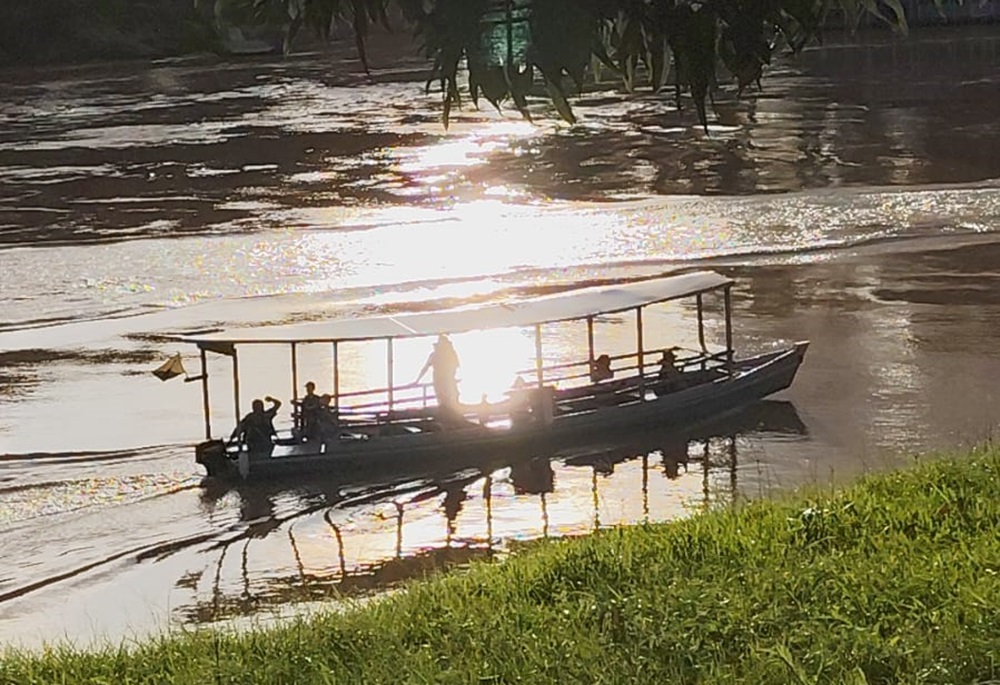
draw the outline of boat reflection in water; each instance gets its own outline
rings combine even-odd
[[[487,473],[474,470],[395,483],[356,485],[328,480],[289,484],[241,483],[223,486],[207,480],[202,502],[210,510],[236,497],[242,525],[210,551],[219,557],[199,576],[186,576],[177,584],[193,591],[192,602],[175,607],[182,622],[200,624],[302,607],[303,602],[372,595],[396,587],[399,583],[468,562],[510,553],[522,540],[586,534],[603,527],[670,519],[737,500],[740,446],[752,446],[755,439],[800,439],[808,433],[791,402],[759,401],[730,416],[681,433],[650,431],[636,434],[634,440],[604,450],[599,445],[585,454],[537,456]]]

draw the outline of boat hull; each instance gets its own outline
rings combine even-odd
[[[809,344],[802,341],[789,348],[733,363],[732,374],[667,394],[633,402],[555,417],[549,425],[533,425],[503,430],[474,426],[452,430],[378,437],[368,440],[343,441],[327,452],[308,443],[278,446],[270,457],[252,458],[243,450],[236,460],[228,459],[218,443],[203,443],[199,448],[198,460],[213,477],[253,479],[283,479],[311,475],[336,475],[347,478],[355,473],[454,470],[539,456],[571,456],[574,450],[601,441],[627,440],[637,429],[681,430],[738,409],[786,388],[791,385]]]

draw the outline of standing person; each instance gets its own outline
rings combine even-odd
[[[318,416],[321,409],[321,397],[315,394],[315,383],[310,381],[305,384],[306,394],[299,402],[299,417],[301,433],[305,439],[310,440],[317,437]]]
[[[276,431],[272,422],[281,405],[280,401],[268,395],[264,400],[271,403],[271,407],[265,411],[263,401],[259,399],[252,400],[252,411],[242,418],[230,437],[230,442],[237,440],[245,444],[251,457],[264,456],[270,456],[273,449]]]
[[[457,353],[447,335],[440,334],[430,355],[415,382],[419,383],[428,370],[433,368],[433,385],[439,407],[457,410],[459,405],[459,395],[456,376],[457,370],[460,365]]]

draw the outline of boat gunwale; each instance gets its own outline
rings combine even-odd
[[[572,411],[564,411],[555,415],[553,424],[530,424],[518,427],[516,431],[519,435],[541,434],[551,431],[553,425],[573,422],[607,414],[609,410],[632,410],[643,406],[653,411],[658,409],[657,404],[691,399],[726,386],[734,387],[750,377],[759,377],[785,362],[798,357],[800,361],[809,345],[809,341],[798,341],[789,346],[734,361],[732,369],[735,373],[722,375],[657,395],[652,399],[623,402]],[[487,438],[504,438],[510,436],[515,429],[510,427],[500,428],[483,426],[468,419],[463,426],[447,430],[392,434],[377,436],[374,440],[381,443],[394,442],[402,443],[431,436],[448,438],[448,442],[478,441]],[[408,426],[419,423],[418,419],[393,419],[377,414],[382,418],[361,424],[345,426],[345,433],[367,429],[385,428],[393,425]],[[641,381],[637,375],[626,378],[627,385],[615,392],[621,395],[639,390]],[[435,420],[435,407],[426,407],[428,414],[423,419]],[[269,457],[273,459],[293,459],[298,457],[291,455]],[[644,389],[655,392],[657,384],[650,382]],[[654,381],[656,374],[648,374],[644,380]],[[371,443],[366,440],[359,440],[358,444]],[[601,387],[601,383],[589,387]],[[467,433],[463,428],[470,429]]]
[[[732,399],[732,394],[740,394],[767,382],[775,373],[789,375],[788,382],[781,382],[781,389],[788,387],[809,346],[809,341],[797,341],[788,346],[735,361],[739,372],[661,395],[652,400],[596,408],[592,410],[560,415],[549,425],[526,425],[517,430],[461,430],[421,432],[380,436],[371,440],[346,441],[337,449],[291,454],[277,454],[250,462],[249,474],[256,478],[277,474],[308,473],[315,470],[338,469],[348,464],[359,465],[368,460],[375,468],[385,459],[396,460],[402,448],[410,459],[429,451],[445,458],[475,448],[549,448],[554,456],[573,449],[574,441],[560,448],[555,446],[568,436],[575,436],[578,440],[601,430],[619,431],[628,426],[635,426],[644,417],[661,416],[672,407],[684,415],[700,407]],[[770,390],[733,404],[734,409],[772,394],[777,390]],[[235,459],[248,457],[245,448],[229,454],[235,468]],[[721,412],[710,412],[705,416],[714,416]],[[670,425],[675,419],[658,425]]]

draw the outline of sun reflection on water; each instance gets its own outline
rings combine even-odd
[[[432,144],[420,147],[392,148],[391,157],[396,159],[396,166],[401,172],[412,174],[443,167],[467,167],[486,163],[488,154],[494,151],[510,147],[513,142],[539,133],[539,127],[529,122],[519,119],[501,119],[485,122],[477,122],[468,132],[447,136]]]

